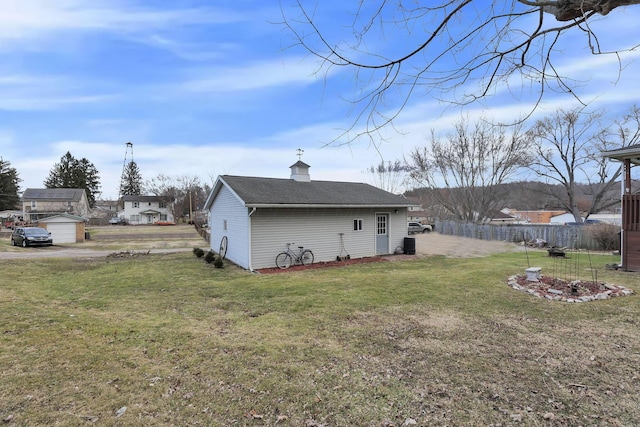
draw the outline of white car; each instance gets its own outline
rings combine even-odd
[[[407,225],[408,233],[408,234],[421,233],[430,232],[433,230],[432,229],[431,225],[425,225],[418,222],[408,222],[408,227]]]

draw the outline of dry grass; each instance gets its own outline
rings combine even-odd
[[[413,420],[419,425],[632,426],[640,417],[637,392],[640,387],[640,341],[637,296],[582,304],[557,303],[538,299],[510,289],[504,279],[527,268],[523,254],[509,254],[479,259],[452,259],[432,257],[414,261],[372,264],[274,275],[254,275],[229,266],[218,270],[185,253],[124,260],[46,260],[30,262],[0,261],[5,283],[0,290],[0,417],[9,425],[178,425],[400,426]],[[599,270],[600,279],[638,289],[639,275]],[[582,270],[612,262],[612,257],[596,256]],[[556,261],[536,256],[535,263],[550,272]],[[124,414],[117,418],[117,411],[126,406]]]

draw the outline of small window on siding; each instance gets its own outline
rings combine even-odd
[[[139,202],[132,202],[132,208],[139,208]]]
[[[361,219],[354,219],[353,222],[353,230],[356,231],[362,231],[363,227],[363,220]]]
[[[31,201],[31,208],[34,209],[37,207],[37,202],[35,201]]]
[[[227,219],[223,220],[223,230],[226,231],[227,231],[227,220],[225,220]]]

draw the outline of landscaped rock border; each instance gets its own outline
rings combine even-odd
[[[519,291],[524,292],[536,297],[554,301],[558,301],[570,303],[575,303],[588,302],[598,300],[604,300],[615,297],[626,296],[632,295],[634,291],[623,286],[609,284],[602,282],[592,282],[576,280],[572,281],[544,276],[540,276],[539,281],[533,281],[527,280],[527,276],[521,276],[515,275],[507,278],[507,284],[512,288]],[[573,288],[577,292],[572,292]]]

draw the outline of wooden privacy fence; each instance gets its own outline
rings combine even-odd
[[[195,229],[201,237],[208,242],[210,242],[210,233],[208,229],[202,228],[196,221],[194,224]]]
[[[588,249],[597,250],[599,246],[595,240],[585,235],[584,226],[576,225],[534,224],[508,224],[502,225],[465,223],[453,221],[438,221],[434,230],[441,234],[487,240],[493,240],[513,242],[531,241],[538,238],[546,240],[548,246],[566,247],[572,249]]]

